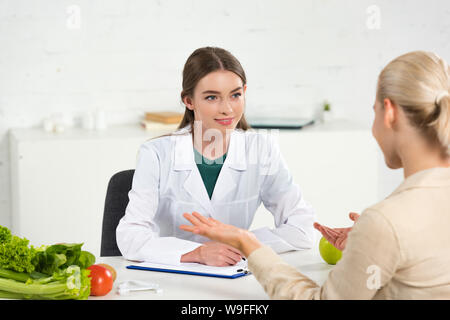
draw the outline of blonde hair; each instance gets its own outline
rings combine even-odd
[[[445,60],[433,53],[421,51],[415,51],[400,56],[389,63],[381,72],[378,79],[377,98],[378,102],[383,102],[385,98],[388,98],[394,103],[402,108],[405,112],[411,124],[418,128],[429,141],[433,143],[437,143],[442,147],[443,153],[446,157],[450,157],[450,70]]]

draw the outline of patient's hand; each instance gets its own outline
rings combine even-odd
[[[207,218],[196,212],[191,213],[193,214],[185,213],[182,215],[193,225],[181,225],[179,229],[204,236],[212,240],[225,244],[230,248],[234,248],[241,255],[248,257],[250,253],[262,246],[262,245],[253,233],[235,226],[223,223],[211,217]]]
[[[348,234],[352,229],[352,227],[344,228],[331,228],[321,225],[316,222],[313,226],[319,231],[320,231],[324,238],[326,239],[338,249],[342,251],[345,247],[348,235]],[[352,212],[348,215],[352,221],[356,222],[360,215],[356,213]]]

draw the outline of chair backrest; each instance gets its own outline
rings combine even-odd
[[[116,238],[116,229],[121,218],[124,216],[126,208],[129,202],[128,193],[131,189],[134,172],[136,170],[126,170],[117,173],[112,176],[109,182],[106,196],[104,210],[102,226],[101,249],[100,256],[120,256],[122,255],[117,245]]]

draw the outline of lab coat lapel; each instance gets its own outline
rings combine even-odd
[[[183,184],[183,187],[187,193],[201,205],[207,212],[200,212],[200,213],[214,215],[214,209],[212,205],[200,174],[196,165],[194,155],[193,148],[192,133],[186,133],[188,134],[175,136],[174,168],[177,171],[190,171],[186,179]]]
[[[214,189],[212,197],[212,202],[222,200],[233,190],[237,187],[237,179],[233,177],[236,176],[232,173],[237,170],[242,171],[247,170],[246,157],[245,134],[239,130],[234,130],[231,135],[227,155]]]
[[[190,172],[188,176],[183,185],[184,188],[189,195],[199,203],[202,207],[206,209],[206,212],[200,212],[201,214],[205,214],[209,213],[212,217],[215,215],[214,209],[212,205],[200,174],[197,167],[194,167]]]

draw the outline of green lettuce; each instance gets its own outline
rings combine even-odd
[[[87,299],[90,293],[90,280],[88,267],[95,263],[95,256],[90,252],[81,250],[83,243],[61,243],[37,248],[29,244],[29,240],[12,235],[8,228],[0,226],[0,298],[25,299]]]
[[[4,227],[0,226],[0,268],[13,270],[20,272],[25,272],[29,273],[35,270],[35,260],[37,252],[33,246],[29,246],[29,241],[25,238],[20,238],[16,236],[11,235],[10,230]]]

